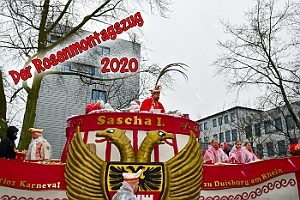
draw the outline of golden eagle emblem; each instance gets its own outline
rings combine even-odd
[[[191,130],[189,140],[185,146],[179,153],[169,160],[165,162],[151,163],[151,154],[155,146],[167,142],[166,139],[171,139],[175,137],[172,133],[168,133],[162,130],[148,131],[136,154],[134,153],[130,140],[125,134],[124,130],[113,128],[107,129],[96,133],[96,137],[103,137],[110,142],[116,145],[120,152],[121,162],[105,162],[95,154],[91,152],[83,142],[81,137],[79,126],[75,135],[70,145],[67,156],[65,178],[67,185],[67,195],[69,199],[95,199],[109,200],[112,196],[120,187],[123,180],[122,172],[137,172],[140,168],[143,171],[140,177],[140,190],[139,194],[156,194],[153,199],[163,199],[167,200],[184,199],[199,199],[202,179],[202,170],[203,160],[199,145],[193,132]]]

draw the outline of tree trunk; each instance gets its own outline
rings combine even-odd
[[[27,98],[25,114],[24,115],[22,128],[20,140],[18,146],[18,150],[28,149],[28,147],[31,141],[32,136],[30,130],[29,132],[29,128],[32,128],[34,124],[36,113],[36,109],[38,98],[41,83],[43,78],[42,74],[35,73],[33,80],[32,87],[33,88],[29,89]]]
[[[4,86],[3,81],[2,72],[0,69],[0,137],[1,139],[5,137],[6,135],[7,126],[6,117],[6,112],[7,108],[6,103],[6,99],[4,91]]]
[[[295,114],[294,110],[291,105],[291,104],[287,97],[285,90],[281,81],[280,82],[280,88],[284,102],[285,102],[286,106],[294,121],[297,128],[300,130],[300,123],[298,119],[296,114]],[[291,143],[293,142],[291,141],[290,141]]]

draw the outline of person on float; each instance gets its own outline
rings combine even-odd
[[[220,148],[224,150],[223,151],[228,155],[226,156],[229,156],[230,148],[229,150],[228,146],[226,142],[222,142],[221,144],[220,142]]]
[[[131,100],[129,110],[134,111],[139,111],[140,109],[140,101],[137,99],[132,101]]]
[[[31,131],[32,135],[32,140],[28,148],[27,155],[27,160],[42,160],[47,161],[45,160],[50,160],[52,156],[52,152],[51,145],[46,141],[48,140],[44,139],[42,135],[43,129],[39,129],[32,128],[28,129]]]
[[[154,89],[149,91],[151,92],[151,97],[146,98],[142,103],[140,107],[140,111],[146,111],[150,112],[150,110],[155,109],[161,109],[161,113],[165,113],[165,110],[163,106],[159,101],[161,88],[163,88],[159,85],[156,85]]]
[[[252,147],[250,142],[247,142],[245,143],[243,148],[245,148],[249,151],[252,156],[250,160],[250,162],[257,161],[258,161],[260,157],[259,156],[259,155],[253,152]]]
[[[219,148],[218,144],[218,140],[215,138],[213,138],[210,142],[210,144],[206,150],[204,156],[204,163],[206,164],[223,163],[228,163],[229,161],[228,157],[224,151],[220,148]]]
[[[246,148],[242,147],[242,142],[240,140],[236,140],[235,145],[231,150],[229,154],[230,162],[233,163],[247,163],[251,161],[252,155]]]
[[[138,200],[136,196],[137,193],[139,189],[139,178],[142,172],[141,168],[137,173],[123,173],[123,180],[122,185],[118,191],[113,197],[112,200]]]
[[[9,126],[7,129],[7,136],[3,139],[1,140],[0,147],[0,158],[13,159],[15,159],[16,155],[16,149],[15,142],[13,142],[17,139],[17,135],[19,130],[14,126]]]
[[[104,107],[103,102],[104,101],[100,101],[98,100],[96,101],[92,104],[88,104],[85,109],[85,113],[87,114],[92,111],[95,110],[100,110]],[[101,108],[101,104],[103,105]]]

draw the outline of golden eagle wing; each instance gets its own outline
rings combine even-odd
[[[172,158],[164,163],[165,179],[164,191],[161,199],[171,200],[180,199],[198,200],[200,195],[202,178],[202,174],[203,158],[200,149],[200,145],[197,141],[195,135],[191,130],[189,140],[185,147],[176,155]]]
[[[69,147],[66,163],[65,179],[66,181],[67,195],[70,200],[86,199],[93,200],[105,200],[109,199],[106,193],[105,188],[105,172],[107,163],[102,160],[96,155],[89,150],[82,140],[80,132],[79,127],[78,127]]]

